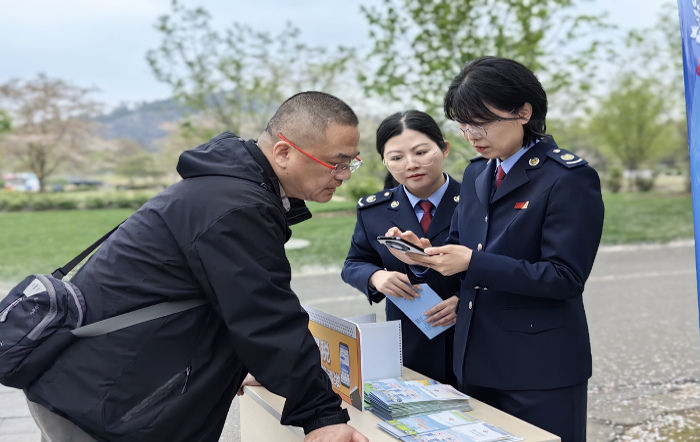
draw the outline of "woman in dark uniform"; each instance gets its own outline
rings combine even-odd
[[[460,288],[460,298],[455,336],[454,369],[463,392],[561,437],[562,442],[577,442],[586,440],[587,382],[592,373],[591,351],[583,299],[584,286],[592,268],[602,233],[604,210],[598,174],[584,159],[559,147],[546,131],[547,96],[535,74],[517,61],[494,57],[483,57],[467,63],[448,88],[444,106],[447,117],[457,122],[463,134],[480,155],[466,168],[460,192],[462,201],[455,213],[447,245],[428,239],[418,239],[415,229],[391,229],[385,234],[399,236],[424,248],[428,256],[409,254],[399,256],[408,264],[429,267],[428,272],[416,272],[427,278],[439,271]]]
[[[342,271],[342,279],[367,295],[370,303],[380,302],[386,296],[412,299],[418,294],[416,285],[412,285],[406,273],[405,265],[393,256],[376,238],[392,227],[421,232],[434,243],[442,243],[447,237],[453,212],[459,201],[459,183],[442,171],[450,148],[438,125],[428,114],[414,110],[389,115],[378,127],[376,148],[388,170],[399,185],[360,199],[357,208],[357,221],[350,249]],[[386,301],[386,320],[401,320],[404,365],[438,381],[456,386],[452,365],[453,327],[430,340],[422,331],[391,302]],[[455,310],[458,299],[454,291],[446,291],[438,276],[427,283],[444,299],[437,306],[426,312],[427,320],[434,325],[451,325],[457,320]]]

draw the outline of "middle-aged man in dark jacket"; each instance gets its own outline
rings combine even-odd
[[[302,200],[326,202],[361,163],[358,157],[358,118],[346,103],[320,91],[294,95],[281,105],[256,143],[225,132],[205,144],[181,155],[177,169],[183,179],[145,204],[108,239],[72,280],[87,298],[87,324],[149,305],[166,301],[205,298],[207,305],[93,338],[80,339],[64,351],[56,361],[26,392],[30,407],[45,440],[156,441],[218,441],[232,401],[248,371],[269,390],[287,398],[281,419],[282,424],[305,427],[306,441],[368,441],[347,423],[349,419],[320,364],[319,351],[308,329],[308,317],[290,287],[291,271],[283,246],[292,234],[288,225],[311,217]]]

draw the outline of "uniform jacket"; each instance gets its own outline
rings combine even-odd
[[[410,230],[422,236],[422,231],[414,210],[402,186],[359,199],[357,210],[357,221],[350,248],[341,275],[344,281],[361,291],[368,297],[370,303],[379,302],[385,298],[383,294],[369,287],[369,279],[374,272],[384,269],[406,273],[406,266],[388,251],[387,247],[376,241],[377,236],[384,235],[390,227],[397,227],[404,231]],[[392,302],[385,302],[387,320],[401,320],[404,365],[410,368],[445,383],[451,377],[453,329],[452,328],[430,340]],[[450,177],[448,187],[440,203],[437,207],[426,236],[434,244],[442,244],[447,238],[453,213],[459,201],[459,183]],[[454,287],[446,288],[442,282],[447,282],[444,278],[436,276],[427,282],[444,300],[458,293]]]
[[[183,179],[149,201],[116,230],[72,280],[87,298],[86,324],[159,302],[204,297],[209,304],[194,309],[93,338],[80,339],[63,352],[52,367],[26,391],[29,398],[72,420],[97,439],[115,441],[218,441],[233,397],[249,370],[268,389],[287,398],[281,423],[300,426],[341,412],[339,397],[333,393],[327,374],[321,369],[319,351],[308,329],[308,318],[290,287],[290,268],[283,245],[291,237],[277,179],[254,141],[245,142],[228,132],[193,150],[182,153],[177,169]],[[302,204],[297,211],[303,219],[311,216]]]
[[[476,159],[466,168],[460,193],[462,201],[456,210],[448,242],[467,246],[474,251],[467,271],[449,279],[457,285],[461,278],[461,292],[455,336],[454,370],[460,382],[507,390],[560,388],[577,384],[591,377],[592,366],[588,331],[582,296],[601,238],[604,211],[598,174],[582,159],[560,148],[550,138],[533,145],[516,163],[494,193],[496,160]]]

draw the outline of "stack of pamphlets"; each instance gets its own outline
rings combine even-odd
[[[469,397],[449,385],[434,383],[434,381],[408,381],[396,378],[392,378],[376,381],[366,382],[364,390],[365,400],[369,403],[371,411],[384,420],[391,420],[406,416],[419,414],[434,413],[446,410],[453,410],[470,411]]]
[[[378,426],[403,442],[488,442],[492,441],[511,442],[524,440],[504,430],[473,418],[457,410],[439,412],[437,413],[412,416],[378,423]]]

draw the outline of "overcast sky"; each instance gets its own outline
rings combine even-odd
[[[146,51],[160,45],[160,34],[152,28],[158,17],[170,12],[170,0],[7,0],[0,2],[0,84],[12,78],[29,79],[41,72],[83,87],[96,87],[101,90],[92,97],[113,106],[122,102],[131,103],[168,97],[171,89],[156,81],[145,59]],[[222,29],[232,22],[245,22],[276,35],[288,21],[301,29],[303,39],[314,45],[325,44],[334,47],[342,45],[368,49],[368,27],[359,11],[359,5],[378,5],[381,0],[180,0],[188,6],[202,6],[214,16],[216,29]],[[660,6],[669,0],[592,0],[584,9],[589,12],[607,11],[613,21],[624,29],[649,27],[654,24]]]

